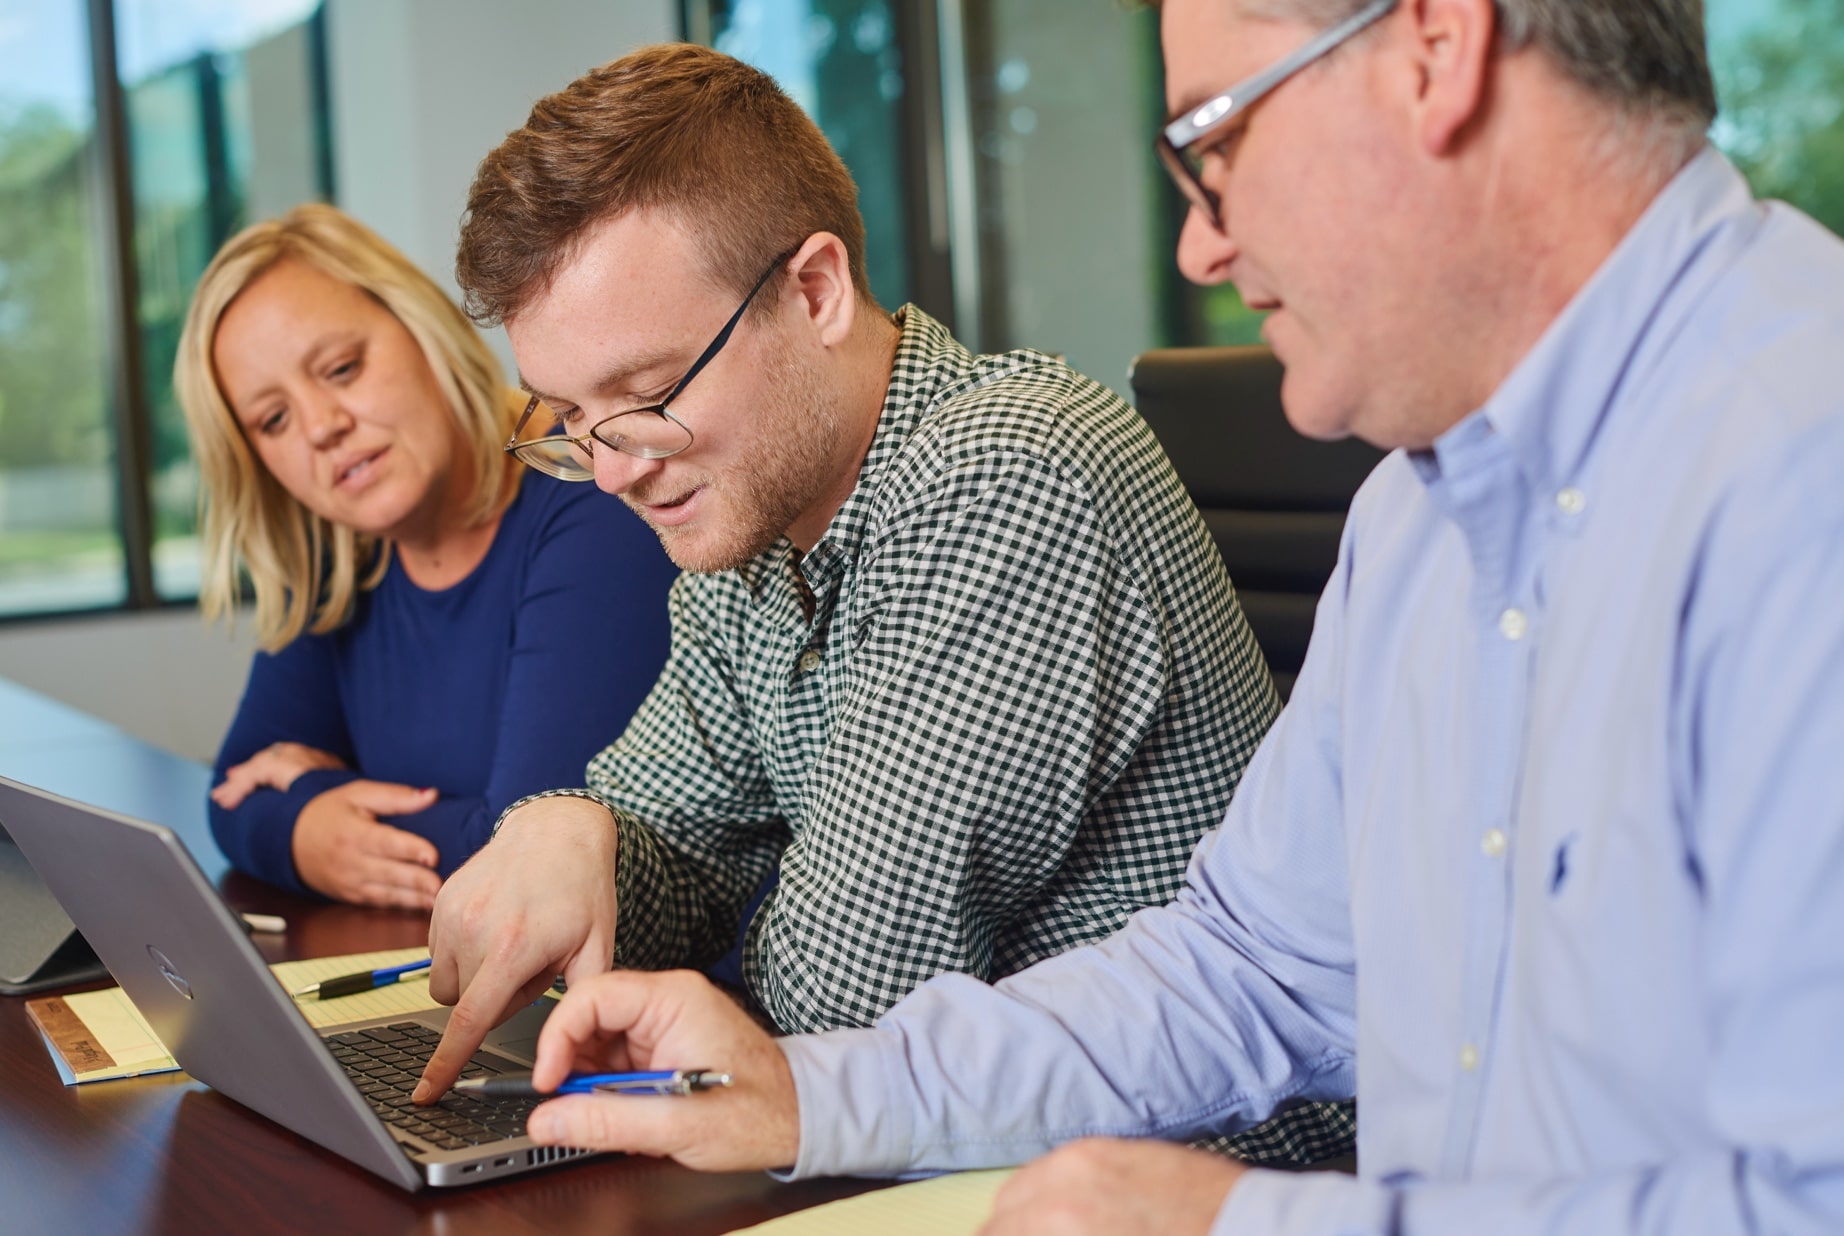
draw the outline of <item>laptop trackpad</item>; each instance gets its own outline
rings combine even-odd
[[[556,1002],[548,998],[544,998],[521,1010],[505,1023],[489,1034],[484,1046],[495,1054],[508,1057],[527,1069],[534,1062],[539,1031]]]
[[[492,1044],[492,1049],[495,1054],[510,1057],[518,1063],[529,1067],[534,1063],[537,1044],[537,1037]]]

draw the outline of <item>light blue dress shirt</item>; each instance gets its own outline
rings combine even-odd
[[[989,987],[953,974],[927,983],[872,1028],[784,1042],[802,1099],[799,1174],[903,1172],[1016,1163],[1084,1134],[1178,1138],[1246,1127],[1289,1100],[1359,1096],[1359,1175],[1251,1173],[1230,1193],[1216,1230],[1245,1233],[1844,1233],[1844,244],[1789,207],[1757,204],[1729,163],[1706,149],[1674,181],[1487,404],[1424,452],[1390,455],[1359,493],[1292,702],[1254,760],[1222,826],[1200,844],[1178,902],[1138,914],[1120,934]]]

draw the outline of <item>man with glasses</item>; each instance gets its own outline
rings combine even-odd
[[[1844,1232],[1844,639],[1844,243],[1790,207],[1760,203],[1703,134],[1715,109],[1696,0],[1167,0],[1161,21],[1171,120],[1159,148],[1192,200],[1178,259],[1194,281],[1235,281],[1287,368],[1283,399],[1296,427],[1396,448],[1357,496],[1296,689],[1173,905],[1140,913],[1121,933],[988,987],[948,975],[924,985],[871,1028],[771,1042],[690,975],[603,975],[571,991],[539,1042],[538,1087],[558,1082],[575,1053],[627,1067],[721,1066],[736,1089],[646,1108],[583,1096],[541,1105],[528,1126],[539,1140],[671,1154],[695,1166],[893,1173],[1017,1163],[1044,1153],[1002,1190],[989,1232],[1462,1234]],[[1289,1101],[1359,1093],[1359,1177],[1251,1170],[1160,1141],[1244,1128]]]
[[[491,1025],[562,973],[573,982],[610,967],[709,966],[748,922],[740,973],[759,1011],[787,1032],[867,1025],[921,982],[947,970],[993,980],[1119,928],[1133,912],[1171,899],[1195,842],[1219,817],[1278,703],[1209,535],[1145,424],[1112,393],[1038,352],[974,358],[916,307],[887,315],[870,298],[854,186],[820,132],[764,74],[711,50],[685,45],[637,51],[536,104],[530,122],[484,160],[471,193],[458,270],[475,316],[505,322],[530,399],[507,450],[552,476],[594,482],[641,513],[686,574],[674,589],[669,664],[628,730],[590,763],[586,785],[513,805],[480,855],[443,885],[431,926],[432,992],[458,1004],[423,1097],[442,1091]],[[1289,1113],[1235,1142],[1238,1154],[1300,1163],[1346,1150],[1352,1132],[1348,1108],[1324,1104]],[[777,870],[780,878],[750,916],[745,906]],[[555,632],[569,644],[596,640],[594,629]]]

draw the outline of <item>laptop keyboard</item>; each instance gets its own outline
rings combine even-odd
[[[484,1099],[450,1092],[433,1106],[417,1107],[409,1098],[441,1037],[437,1030],[409,1021],[366,1030],[325,1036],[323,1040],[382,1120],[444,1150],[455,1150],[524,1135],[526,1118],[540,1099]],[[510,1063],[477,1054],[460,1075],[466,1079],[500,1073]]]

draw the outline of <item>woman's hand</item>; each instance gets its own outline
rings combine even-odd
[[[234,810],[257,789],[266,787],[285,792],[302,773],[319,769],[344,769],[344,761],[328,752],[295,742],[277,742],[227,770],[224,781],[210,791],[210,797],[220,808]]]
[[[408,815],[427,809],[438,800],[437,790],[359,779],[331,789],[310,800],[297,816],[292,839],[292,852],[297,873],[306,885],[332,898],[356,904],[431,910],[442,882],[433,869],[439,860],[437,848],[422,836],[382,823],[378,817]]]

